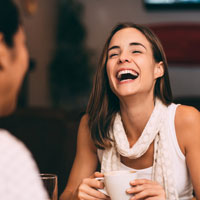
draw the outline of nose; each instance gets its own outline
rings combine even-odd
[[[124,63],[132,61],[131,60],[130,55],[127,54],[129,53],[123,52],[122,51],[119,57],[119,63]]]

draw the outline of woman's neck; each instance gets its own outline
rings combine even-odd
[[[120,108],[122,120],[129,142],[131,146],[135,143],[142,133],[153,111],[154,107],[154,98],[152,97],[148,97],[141,99],[142,98],[136,99],[132,98],[130,101],[130,99],[127,101],[121,101]]]

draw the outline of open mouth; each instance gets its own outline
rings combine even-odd
[[[137,78],[138,78],[139,74],[135,71],[131,70],[122,70],[117,73],[117,78],[120,82],[129,80],[133,80]]]

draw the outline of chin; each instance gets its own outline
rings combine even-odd
[[[137,94],[137,92],[133,90],[126,90],[128,91],[125,90],[121,91],[115,92],[116,96],[121,97],[126,97],[135,96],[133,95]]]
[[[1,110],[0,115],[1,117],[5,117],[10,115],[15,111],[16,107],[16,103],[12,103],[5,105]]]

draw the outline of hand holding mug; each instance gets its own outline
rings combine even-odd
[[[135,195],[130,199],[133,200],[147,199],[149,198],[153,200],[164,200],[166,199],[165,194],[165,192],[162,186],[158,183],[154,181],[145,179],[137,179],[135,180],[130,182],[132,187],[127,190],[127,193]]]
[[[101,192],[97,190],[99,189],[103,189],[104,187],[104,186],[103,182],[99,181],[96,179],[95,178],[103,177],[103,174],[98,172],[96,172],[89,178],[87,178],[83,179],[81,183],[78,188],[77,193],[78,199],[80,200],[85,199],[83,200],[88,200],[94,198],[104,200],[109,200],[110,198]]]

